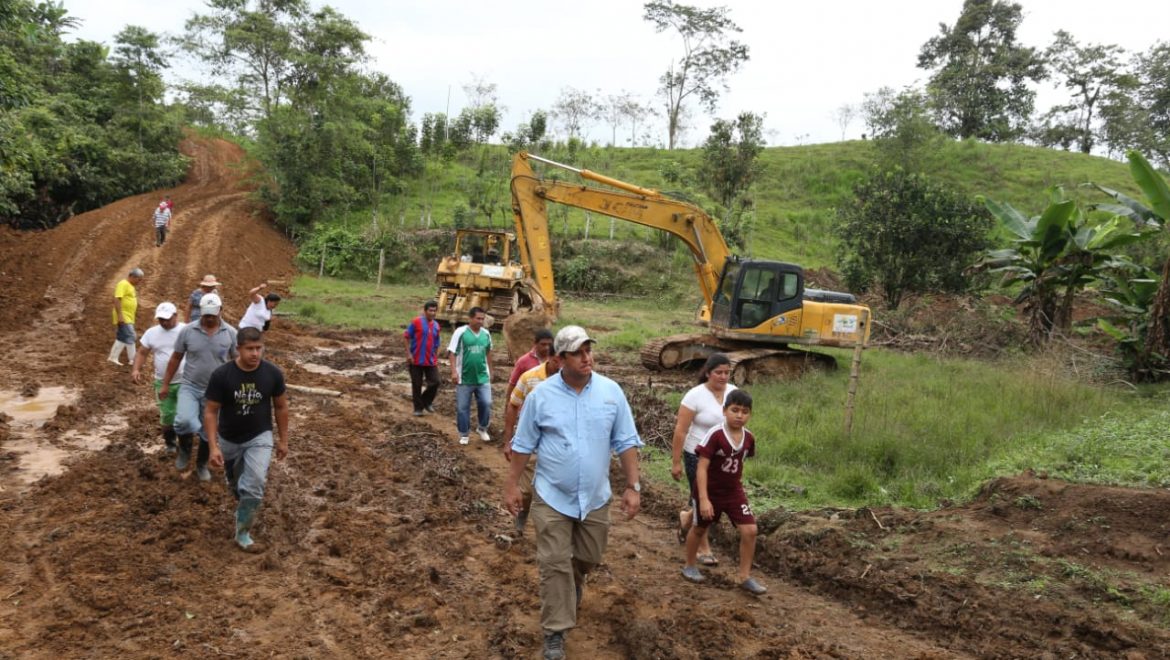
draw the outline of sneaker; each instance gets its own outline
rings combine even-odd
[[[209,468],[205,465],[198,465],[196,471],[199,481],[204,482],[209,482],[211,479],[211,474]]]
[[[118,360],[110,358],[108,358],[107,361],[119,367],[121,367],[126,366]]]
[[[480,438],[484,442],[490,442],[491,440],[490,436],[486,428],[478,428],[477,432]]]
[[[461,436],[459,439],[459,444],[462,445],[468,445],[469,443],[469,437],[467,436]]]
[[[433,414],[437,413],[433,405],[428,405],[426,406],[425,406],[424,410],[429,413]]]
[[[682,574],[685,579],[693,583],[703,583],[706,579],[705,577],[701,572],[699,568],[695,566],[685,566],[682,570]]]
[[[767,588],[758,582],[754,578],[750,577],[740,584],[740,588],[754,595],[762,595],[767,592]]]
[[[414,410],[413,412],[413,416],[420,417],[424,415],[425,414],[423,410]]]
[[[543,656],[544,660],[562,660],[566,657],[564,650],[564,634],[562,630],[557,632],[546,632],[544,636],[544,641]]]

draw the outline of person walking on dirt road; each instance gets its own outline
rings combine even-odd
[[[510,389],[510,394],[505,404],[504,441],[502,449],[505,460],[510,463],[512,455],[512,440],[517,420],[527,394],[549,377],[559,372],[561,363],[560,357],[554,354],[549,354],[545,362],[524,372],[518,379],[514,387]],[[520,512],[515,516],[514,525],[517,534],[523,534],[531,507],[532,493],[532,484],[535,474],[535,461],[531,459],[527,462],[520,484],[522,496],[522,506]],[[551,352],[551,342],[548,350]]]
[[[273,452],[273,420],[274,412],[278,434],[275,446],[276,460],[283,460],[289,452],[289,407],[284,376],[280,369],[263,358],[263,334],[258,328],[242,328],[237,335],[237,358],[219,367],[211,374],[206,391],[206,406],[203,423],[207,435],[211,466],[225,469],[226,480],[237,502],[235,517],[235,542],[242,550],[255,552],[261,549],[250,536],[265,490],[267,475]]]
[[[441,341],[439,323],[435,320],[438,305],[436,301],[430,300],[423,305],[423,313],[409,324],[403,334],[404,343],[409,357],[409,371],[411,379],[411,390],[414,416],[421,416],[427,413],[434,413],[433,403],[441,384],[438,367],[438,351]]]
[[[154,210],[153,217],[153,224],[155,232],[156,247],[161,247],[164,243],[171,224],[172,214],[170,209],[165,200]]]
[[[640,510],[638,447],[642,446],[627,399],[617,382],[593,372],[592,340],[582,327],[569,325],[561,329],[554,338],[553,349],[562,361],[561,370],[527,394],[512,442],[512,456],[504,492],[504,505],[516,516],[523,506],[519,481],[531,454],[538,452],[531,516],[536,532],[537,560],[540,575],[541,623],[544,635],[544,659],[557,660],[565,657],[564,640],[566,632],[575,626],[586,575],[603,559],[610,522],[609,508],[612,492],[609,480],[610,452],[617,454],[626,480],[620,507],[631,520]]]
[[[200,481],[209,481],[211,477],[207,464],[210,456],[207,439],[203,425],[206,388],[211,375],[219,366],[237,357],[236,330],[221,319],[222,302],[218,294],[210,293],[203,296],[200,303],[201,313],[199,322],[185,326],[176,339],[159,394],[164,398],[169,395],[170,382],[183,363],[174,427],[178,436],[178,446],[175,466],[182,472],[188,468],[195,437],[199,436],[196,471]]]
[[[172,302],[162,302],[156,307],[155,316],[158,323],[145,331],[140,340],[143,349],[135,357],[130,377],[136,384],[141,382],[141,368],[148,355],[153,357],[154,374],[153,379],[153,386],[160,415],[160,423],[166,451],[172,454],[177,450],[176,434],[173,427],[179,389],[178,376],[173,377],[167,398],[158,396],[170,357],[173,352],[175,342],[182,326],[178,323],[177,308]]]
[[[695,451],[699,443],[711,429],[724,423],[724,397],[737,387],[730,383],[730,360],[725,353],[713,353],[706,361],[699,373],[699,383],[685,394],[678,410],[672,445],[672,476],[677,482],[685,472],[688,483],[689,501],[688,508],[679,513],[678,541],[684,544],[693,520],[693,513],[696,502],[695,489],[698,458]],[[717,565],[718,561],[711,549],[705,534],[699,549],[698,561],[707,567]]]
[[[505,406],[510,400],[512,391],[523,374],[545,362],[548,358],[551,351],[553,336],[550,330],[542,328],[535,332],[532,349],[517,360],[510,375],[505,394]]]
[[[723,423],[710,430],[696,448],[699,459],[696,474],[694,525],[690,528],[686,541],[686,562],[682,571],[684,579],[696,583],[704,582],[706,578],[697,566],[699,546],[710,525],[716,523],[723,514],[727,515],[740,533],[740,557],[737,582],[741,588],[758,597],[768,590],[750,575],[758,529],[742,484],[744,461],[755,455],[755,437],[745,426],[751,415],[752,397],[742,389],[727,393],[724,403],[725,418]]]
[[[215,293],[218,295],[218,287],[221,285],[213,274],[206,274],[197,287],[189,296],[188,303],[188,309],[186,315],[186,321],[188,324],[198,322],[200,314],[200,302],[203,296],[209,293]]]
[[[460,327],[454,332],[448,348],[451,359],[451,380],[456,383],[456,419],[460,445],[466,445],[469,441],[471,397],[475,396],[477,412],[477,433],[482,441],[490,442],[488,431],[491,414],[490,360],[492,344],[490,333],[483,325],[486,315],[485,310],[474,306],[469,312],[469,324]]]
[[[268,288],[268,283],[263,283],[249,290],[249,297],[250,303],[239,323],[239,329],[254,327],[262,331],[267,331],[274,311],[282,299],[280,295],[273,291],[261,297],[260,292]]]
[[[129,273],[127,277],[117,283],[114,294],[113,315],[113,322],[115,326],[115,340],[107,361],[123,367],[120,358],[123,350],[127,352],[128,364],[133,362],[136,353],[135,344],[137,340],[134,327],[137,308],[136,286],[141,283],[144,278],[144,272],[139,268],[134,268]]]

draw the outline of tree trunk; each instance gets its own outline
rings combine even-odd
[[[1143,361],[1151,365],[1157,362],[1165,361],[1154,356],[1170,356],[1170,320],[1167,315],[1170,311],[1170,258],[1164,262],[1160,284],[1151,308],[1151,316],[1144,349]]]

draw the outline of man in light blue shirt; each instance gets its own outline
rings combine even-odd
[[[602,560],[608,536],[610,498],[609,468],[611,453],[617,454],[627,481],[621,499],[621,509],[632,519],[640,509],[640,486],[637,448],[643,444],[638,435],[628,401],[617,382],[592,372],[592,340],[580,326],[566,326],[556,334],[552,350],[563,359],[560,372],[544,381],[527,395],[512,441],[512,457],[504,495],[506,507],[516,516],[523,504],[519,481],[531,454],[538,453],[530,518],[535,526],[540,579],[541,623],[544,634],[544,659],[549,660],[564,658],[564,634],[575,625],[586,574]]]

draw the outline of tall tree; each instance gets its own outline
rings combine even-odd
[[[1102,103],[1103,140],[1115,156],[1130,150],[1142,152],[1163,168],[1170,168],[1170,42],[1159,42],[1144,53],[1138,53],[1132,59],[1130,69],[1133,76],[1133,87],[1111,92]]]
[[[140,149],[144,145],[143,131],[146,121],[145,114],[148,108],[154,108],[156,102],[161,101],[165,86],[162,80],[161,71],[169,66],[166,56],[160,49],[161,43],[159,36],[140,26],[128,25],[115,36],[116,47],[113,61],[123,80],[123,85],[135,104],[136,133]]]
[[[1072,96],[1069,103],[1056,106],[1046,114],[1046,128],[1058,136],[1067,136],[1074,140],[1079,151],[1090,154],[1098,136],[1095,113],[1101,103],[1115,93],[1123,92],[1135,86],[1136,80],[1126,72],[1121,58],[1125,51],[1120,46],[1093,44],[1081,45],[1070,33],[1059,31],[1054,34],[1054,42],[1047,48],[1046,55],[1051,70],[1059,76],[1061,84]]]
[[[763,135],[763,116],[750,112],[743,112],[734,120],[717,119],[710,128],[710,133],[703,146],[703,161],[699,169],[699,176],[710,194],[726,208],[731,209],[737,199],[744,194],[755,180],[759,172],[758,156],[765,146]]]
[[[270,117],[284,100],[285,88],[295,63],[297,25],[310,14],[308,0],[206,0],[211,13],[193,15],[186,23],[186,34],[181,40],[181,44],[210,66],[213,76],[231,76],[237,85],[247,90],[255,103],[254,110],[262,117]]]
[[[564,131],[567,138],[581,138],[583,132],[597,116],[597,107],[594,99],[588,92],[574,88],[570,86],[562,87],[559,95],[552,108],[552,114]]]
[[[857,106],[846,103],[838,107],[831,113],[831,117],[838,125],[841,131],[841,140],[844,141],[846,137],[846,132],[849,126],[857,115],[858,111]]]
[[[682,39],[683,50],[681,58],[672,62],[660,79],[660,92],[665,99],[668,130],[668,148],[672,149],[676,146],[681,129],[681,122],[686,102],[693,97],[709,114],[715,111],[721,91],[727,91],[727,78],[749,59],[749,48],[744,44],[730,38],[730,34],[742,32],[741,28],[730,19],[728,7],[718,7],[707,9],[676,3],[672,0],[658,0],[644,4],[643,18],[653,24],[657,33],[673,29]]]
[[[945,139],[931,118],[928,99],[921,90],[910,88],[899,91],[884,86],[876,92],[866,94],[862,106],[862,113],[875,145],[880,169],[900,168],[909,172],[923,172],[929,169],[933,159],[937,157],[939,143]]]
[[[1029,82],[1039,82],[1045,75],[1043,60],[1034,48],[1022,46],[1017,41],[1016,32],[1023,18],[1021,5],[1000,0],[965,0],[960,16],[952,27],[940,23],[940,33],[925,43],[919,53],[918,68],[933,71],[928,86],[941,126],[947,133],[960,138],[976,138],[991,141],[1012,141],[1023,134],[1033,111],[1035,92],[1028,87]]]

